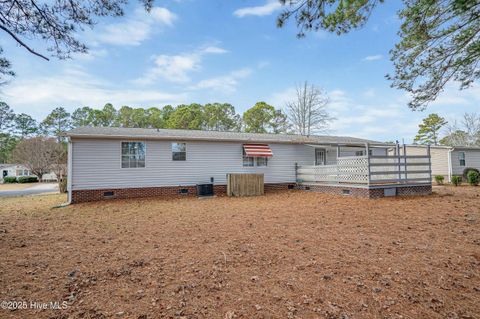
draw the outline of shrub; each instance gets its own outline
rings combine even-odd
[[[462,176],[455,176],[455,175],[451,177],[451,183],[455,186],[457,186],[461,184],[462,182]]]
[[[467,181],[468,179],[468,174],[471,170],[472,171],[476,172],[480,174],[480,171],[478,169],[474,168],[465,168],[463,171],[463,175],[462,175],[464,180]]]
[[[17,178],[19,184],[20,183],[34,183],[38,182],[38,177],[36,176],[21,176]]]
[[[444,181],[444,176],[440,175],[436,175],[434,178],[437,184],[439,185],[443,185]]]
[[[16,177],[12,176],[7,176],[3,178],[3,182],[5,183],[9,183],[9,184],[13,183],[17,183],[17,181]]]
[[[474,186],[478,186],[478,185],[480,181],[480,175],[477,171],[473,170],[470,170],[467,175],[467,180],[470,185]]]
[[[60,180],[59,185],[59,189],[60,193],[66,193],[67,191],[67,178],[64,178]]]

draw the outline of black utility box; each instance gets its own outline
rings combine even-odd
[[[206,184],[197,184],[197,195],[200,196],[213,196],[214,194],[214,190],[213,185],[212,183],[208,183]]]

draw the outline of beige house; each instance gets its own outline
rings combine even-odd
[[[430,146],[432,176],[441,175],[445,177],[449,182],[452,175],[462,175],[466,167],[467,168],[475,168],[480,170],[480,147],[471,147],[457,146],[453,147],[447,146]],[[414,155],[419,154],[424,154],[427,147],[423,145],[408,145],[406,147],[409,154]]]

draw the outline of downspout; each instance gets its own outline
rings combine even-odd
[[[72,203],[72,188],[73,180],[72,182],[73,176],[73,166],[72,168],[73,162],[73,147],[72,142],[70,137],[68,140],[68,154],[67,159],[68,157],[67,168],[67,187],[68,199],[67,203],[70,204]]]
[[[452,165],[452,158],[451,158],[454,148],[450,148],[448,151],[448,182],[451,182],[452,174],[453,174]]]

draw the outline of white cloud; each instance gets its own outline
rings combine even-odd
[[[440,93],[436,100],[431,103],[430,106],[440,106],[463,105],[478,105],[480,102],[480,86],[474,85],[464,90],[460,90],[460,83],[456,82],[451,82],[445,86],[444,90]]]
[[[159,7],[155,7],[151,9],[150,13],[149,13],[154,20],[155,22],[164,24],[165,25],[172,26],[174,21],[177,19],[177,16],[166,8]]]
[[[362,60],[367,61],[374,61],[383,59],[383,55],[379,55],[381,54],[377,55],[373,55],[367,56]]]
[[[168,104],[175,104],[187,101],[186,94],[176,94],[154,90],[137,90],[129,88],[118,87],[109,81],[101,80],[79,69],[67,69],[62,74],[51,76],[26,77],[17,80],[4,88],[3,93],[5,100],[14,105],[16,112],[25,112],[40,117],[46,115],[42,112],[47,112],[56,106],[64,106],[71,110],[74,108],[87,105],[93,107],[99,107],[108,102],[112,103],[116,106],[126,105],[139,106],[143,105],[148,106],[162,106]]]
[[[293,86],[282,91],[274,93],[268,99],[267,97],[267,102],[274,106],[278,108],[284,109],[287,103],[295,99],[296,97],[296,90]]]
[[[76,53],[73,55],[74,59],[76,59],[84,61],[91,61],[97,58],[100,58],[105,57],[108,55],[108,51],[105,49],[91,49],[86,53]]]
[[[227,75],[215,77],[203,80],[199,82],[195,85],[190,88],[194,89],[208,89],[230,93],[235,91],[238,84],[239,80],[243,79],[251,75],[252,71],[249,67],[233,71]]]
[[[249,7],[242,8],[235,10],[233,14],[237,17],[241,18],[247,16],[264,16],[269,15],[278,10],[282,7],[278,0],[268,0],[264,5]]]
[[[208,47],[200,48],[193,52],[186,53],[175,55],[158,55],[153,57],[154,61],[154,66],[143,75],[142,77],[132,81],[137,84],[143,85],[152,83],[159,78],[162,78],[167,81],[177,83],[185,83],[190,81],[190,73],[199,70],[201,67],[201,63],[204,56],[210,54],[223,54],[229,51],[222,48],[213,46],[206,46]]]
[[[155,7],[148,13],[143,9],[137,9],[132,17],[122,22],[108,25],[102,29],[98,35],[93,37],[99,42],[115,45],[129,45],[133,46],[140,45],[144,40],[148,39],[154,30],[158,29],[159,26],[172,26],[177,17],[174,13],[165,8]]]
[[[205,53],[220,54],[227,53],[228,51],[222,48],[217,47],[213,46],[209,46],[200,51],[203,53]]]
[[[376,90],[372,88],[371,88],[369,89],[368,89],[363,92],[363,96],[367,98],[372,98],[376,96]]]

